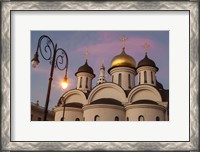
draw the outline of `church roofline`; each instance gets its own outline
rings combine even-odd
[[[168,102],[169,100],[169,91],[168,89],[164,89],[160,90],[158,87],[148,84],[141,84],[134,87],[130,90],[125,90],[120,86],[116,83],[112,82],[104,82],[104,83],[97,85],[93,88],[92,89],[92,90],[87,92],[88,93],[83,92],[82,90],[76,89],[72,89],[67,91],[60,97],[58,102],[57,105],[57,106],[61,104],[61,98],[67,93],[71,91],[75,91],[76,90],[82,92],[85,96],[87,100],[89,96],[91,91],[94,89],[97,87],[101,86],[99,85],[110,84],[114,84],[121,88],[124,92],[126,96],[126,98],[127,98],[130,92],[134,89],[140,86],[144,86],[142,85],[146,86],[144,85],[150,86],[154,88],[160,93],[162,100],[163,101],[167,100]]]
[[[165,101],[167,97],[167,101],[169,101],[169,89],[164,89],[164,87],[161,91],[157,86],[155,86],[148,84],[141,84],[139,85],[138,85],[131,89],[130,91],[135,88],[140,86],[144,86],[142,85],[146,86],[144,85],[150,86],[154,88],[160,93],[162,100],[163,101]],[[168,94],[168,97],[165,95]]]
[[[125,90],[120,86],[116,83],[112,82],[105,82],[97,85],[93,88],[92,89],[90,92],[97,87],[101,86],[99,85],[108,84],[114,84],[120,87],[120,89],[121,87],[125,94],[126,94],[126,90]],[[126,97],[127,97],[128,96],[126,96]]]
[[[85,95],[86,99],[88,99],[89,93],[88,92],[86,93],[81,90],[77,89],[71,89],[69,90],[64,93],[63,94],[59,99],[57,105],[58,107],[61,103],[61,98],[63,98],[65,94],[71,91],[76,91],[76,90],[81,92]]]

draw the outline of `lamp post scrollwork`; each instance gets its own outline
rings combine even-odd
[[[48,108],[50,96],[51,91],[51,87],[53,78],[54,70],[55,67],[59,69],[61,71],[66,70],[65,72],[64,79],[62,83],[62,87],[65,89],[67,86],[67,79],[68,61],[68,57],[66,51],[61,48],[57,48],[57,44],[54,44],[50,37],[46,36],[47,35],[43,35],[39,38],[38,42],[37,49],[33,59],[31,60],[33,68],[35,68],[39,63],[39,51],[43,59],[50,61],[51,65],[51,69],[50,74],[48,86],[46,99],[45,106],[44,116],[43,120],[45,121],[47,120]],[[42,43],[45,42],[47,43]]]

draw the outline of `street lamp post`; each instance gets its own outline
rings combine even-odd
[[[50,97],[52,80],[53,80],[54,68],[56,67],[60,70],[62,71],[66,69],[66,70],[63,82],[62,83],[62,87],[65,89],[67,86],[67,77],[68,61],[68,57],[66,51],[61,48],[57,48],[57,44],[54,45],[54,44],[50,37],[46,36],[47,35],[43,35],[39,38],[38,42],[37,49],[33,59],[31,61],[34,68],[39,64],[39,57],[38,52],[40,51],[41,56],[46,60],[50,60],[51,65],[51,69],[50,73],[49,82],[48,86],[46,99],[45,106],[44,116],[43,120],[46,121],[47,119],[48,109],[49,101]],[[42,42],[45,42],[46,39],[46,43],[43,44]]]

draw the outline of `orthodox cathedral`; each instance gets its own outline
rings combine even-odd
[[[79,67],[79,68],[75,74],[77,78],[77,83],[76,88],[68,91],[62,95],[57,104],[54,108],[55,116],[55,121],[169,121],[169,90],[165,90],[162,85],[162,84],[157,81],[156,77],[156,73],[159,69],[156,65],[154,61],[149,58],[146,51],[143,59],[139,61],[137,65],[135,59],[126,53],[125,50],[124,41],[126,40],[124,36],[122,39],[122,49],[121,53],[113,58],[110,65],[108,72],[111,77],[111,82],[107,82],[105,75],[105,68],[103,64],[101,64],[99,77],[95,87],[92,88],[92,82],[95,75],[92,68],[88,63],[88,59],[86,58],[85,64]],[[135,84],[136,77],[138,80],[138,84]],[[146,44],[146,48],[148,47]]]

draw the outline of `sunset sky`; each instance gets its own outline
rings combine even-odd
[[[75,74],[80,66],[82,66],[85,62],[85,55],[86,49],[88,49],[89,55],[88,63],[93,69],[96,76],[93,80],[93,86],[95,86],[99,75],[100,64],[101,65],[103,61],[106,69],[107,81],[111,81],[111,78],[107,71],[110,67],[110,64],[113,57],[121,53],[122,49],[122,43],[120,39],[124,34],[128,38],[125,42],[125,49],[126,53],[132,56],[135,60],[137,64],[140,60],[144,58],[144,54],[145,54],[143,46],[145,42],[151,45],[148,51],[148,57],[154,61],[159,69],[156,75],[158,81],[162,83],[165,89],[169,89],[169,31],[44,31],[31,31],[31,60],[34,55],[36,50],[39,37],[43,35],[47,35],[53,40],[54,44],[57,43],[58,47],[64,49],[67,54],[69,59],[68,70],[67,76],[69,85],[67,89],[63,90],[60,85],[60,83],[64,77],[65,71],[60,71],[56,68],[54,71],[54,74],[50,98],[49,109],[52,109],[57,103],[60,97],[67,91],[76,87],[76,79]],[[39,58],[40,64],[35,68],[31,68],[31,102],[35,102],[38,100],[40,101],[40,105],[44,107],[46,98],[49,77],[51,65],[50,66],[49,61],[44,60],[39,51]],[[136,79],[136,85],[137,83],[137,77]]]

